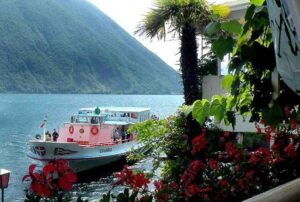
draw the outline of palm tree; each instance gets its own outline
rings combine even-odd
[[[197,39],[196,37],[198,33],[203,33],[204,28],[209,22],[210,9],[205,0],[155,0],[155,6],[145,17],[141,24],[138,28],[137,32],[150,38],[158,37],[158,39],[165,39],[167,33],[175,32],[179,36],[181,44],[180,49],[180,68],[182,76],[184,91],[185,104],[192,105],[195,100],[202,98],[202,92],[201,88],[202,82],[202,78],[199,74],[198,66]]]

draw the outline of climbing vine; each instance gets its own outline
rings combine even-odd
[[[272,73],[276,66],[274,46],[272,38],[272,31],[270,26],[267,6],[265,0],[252,0],[250,6],[246,12],[243,23],[236,20],[221,20],[210,23],[206,28],[205,32],[212,42],[212,50],[219,59],[223,59],[224,55],[230,55],[229,70],[230,74],[226,76],[223,81],[223,87],[232,95],[223,97],[215,96],[209,103],[207,100],[197,101],[194,105],[193,113],[198,121],[201,125],[209,116],[214,116],[216,121],[219,122],[223,119],[227,125],[232,124],[234,127],[235,121],[235,114],[239,114],[245,116],[250,116],[250,122],[258,122],[262,118],[267,125],[277,125],[286,121],[286,117],[284,117],[284,109],[287,105],[293,112],[295,117],[299,117],[298,106],[300,99],[295,93],[291,91],[283,81],[279,78],[279,89],[274,89],[272,82]]]

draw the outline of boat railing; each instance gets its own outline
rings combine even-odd
[[[130,138],[128,139],[114,141],[108,142],[89,143],[88,141],[75,141],[79,146],[84,147],[89,147],[104,146],[108,146],[121,145],[121,144],[130,142],[134,140],[135,139]]]

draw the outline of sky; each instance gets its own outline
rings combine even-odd
[[[153,0],[88,0],[91,2],[111,18],[130,34],[138,40],[146,47],[157,55],[169,65],[176,70],[180,69],[179,68],[179,41],[174,39],[168,38],[164,42],[163,40],[159,41],[156,39],[151,40],[143,36],[135,35],[134,33],[139,23],[143,20],[143,15],[153,7]]]
[[[91,2],[111,18],[130,34],[142,43],[146,47],[157,55],[169,65],[176,70],[180,69],[179,68],[179,44],[180,44],[178,39],[173,39],[169,36],[164,42],[163,40],[159,41],[156,38],[151,41],[150,39],[143,36],[135,35],[134,33],[138,25],[142,20],[144,15],[153,7],[154,0],[88,0]],[[237,1],[235,0],[208,0],[208,2],[217,4],[222,3],[230,1]]]

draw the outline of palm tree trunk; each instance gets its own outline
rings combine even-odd
[[[185,104],[190,105],[192,105],[195,100],[203,98],[202,97],[201,86],[200,79],[198,71],[198,58],[197,49],[196,32],[195,28],[192,27],[188,25],[186,25],[182,28],[181,35],[181,49],[180,47],[181,57],[180,62],[181,66],[182,76],[184,91]]]
[[[197,41],[196,40],[196,29],[188,25],[186,25],[182,28],[181,35],[181,46],[180,50],[181,54],[181,58],[180,62],[181,66],[182,76],[184,91],[185,105],[192,105],[195,100],[202,98],[201,83],[201,78],[199,74],[198,67]],[[189,115],[186,120],[185,132],[188,137],[189,150],[193,149],[192,148],[192,142],[193,138],[201,132],[201,128],[199,124],[192,118],[192,115]]]

